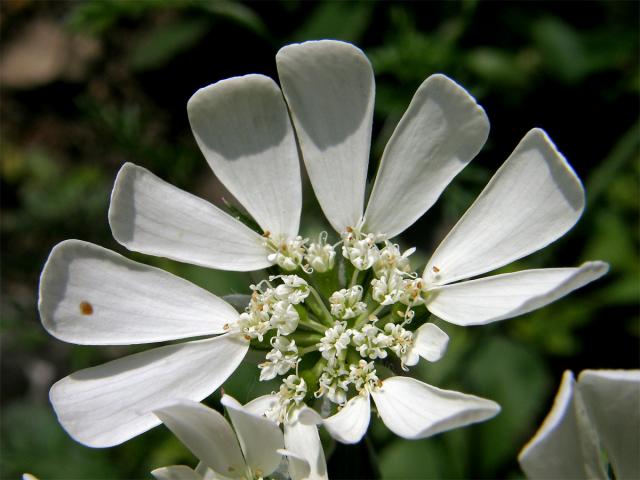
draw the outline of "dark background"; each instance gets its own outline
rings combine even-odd
[[[247,291],[247,275],[218,272],[125,252],[111,237],[106,219],[110,189],[117,170],[126,160],[139,164],[186,190],[218,203],[226,194],[207,167],[190,133],[185,103],[197,88],[231,76],[258,72],[277,78],[274,57],[281,45],[310,39],[333,38],[354,42],[370,57],[376,74],[377,92],[371,167],[372,176],[386,142],[419,84],[432,73],[442,72],[458,81],[478,99],[492,121],[489,141],[478,157],[456,178],[436,206],[402,236],[402,243],[420,248],[414,257],[425,259],[528,130],[534,126],[544,128],[584,181],[589,205],[577,227],[553,245],[509,267],[513,269],[577,265],[592,258],[610,262],[612,271],[603,279],[546,308],[507,322],[467,329],[443,325],[451,339],[450,350],[441,362],[411,370],[415,375],[435,385],[481,395],[498,401],[504,409],[495,420],[421,441],[402,441],[375,420],[365,443],[350,447],[327,448],[331,478],[519,478],[516,454],[535,431],[549,409],[563,371],[591,368],[639,368],[639,129],[639,3],[614,1],[564,2],[246,2],[144,1],[58,2],[7,0],[0,3],[1,201],[2,311],[1,478],[17,478],[26,470],[41,478],[148,478],[150,469],[174,463],[196,464],[194,457],[161,426],[117,448],[96,451],[72,442],[58,424],[46,398],[50,384],[73,371],[123,355],[129,348],[71,346],[51,338],[41,327],[36,310],[38,274],[52,246],[68,237],[88,240],[181,275],[220,295]],[[225,389],[243,401],[258,394],[255,369],[247,366],[225,384]],[[324,226],[307,181],[302,231],[312,235]]]

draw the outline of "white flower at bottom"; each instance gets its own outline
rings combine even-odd
[[[328,480],[327,466],[324,453],[320,439],[317,426],[309,421],[302,421],[301,416],[304,412],[314,412],[300,403],[291,410],[289,415],[282,419],[284,434],[285,449],[288,453],[289,461],[289,473],[292,479],[323,480]],[[266,415],[278,408],[280,401],[278,394],[260,396],[244,405],[246,410],[258,415]],[[292,462],[292,458],[297,458],[298,461]]]
[[[536,434],[522,450],[518,457],[521,467],[529,479],[569,478],[609,479],[602,461],[602,449],[606,454],[616,479],[640,479],[640,370],[583,370],[575,383],[573,372],[565,371],[551,411]]]
[[[154,411],[155,415],[187,446],[201,462],[218,475],[235,478],[260,478],[268,476],[279,467],[282,457],[280,452],[284,447],[283,434],[276,424],[260,416],[247,411],[232,397],[226,395],[221,399],[232,422],[233,429],[220,413],[199,403],[184,400],[165,406]]]
[[[231,327],[240,317],[233,307],[207,291],[167,272],[129,260],[114,252],[92,244],[76,240],[68,240],[54,247],[43,270],[40,281],[39,310],[44,328],[59,340],[84,345],[118,345],[152,343],[209,335],[217,337],[168,345],[141,352],[76,372],[52,385],[49,398],[63,427],[77,441],[93,447],[104,447],[117,445],[161,423],[151,411],[177,397],[199,401],[211,394],[230,376],[243,359],[249,347],[249,341]]]

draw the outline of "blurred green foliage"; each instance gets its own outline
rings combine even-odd
[[[451,184],[436,206],[400,240],[421,248],[412,259],[426,258],[530,127],[544,127],[587,185],[588,208],[578,227],[552,246],[510,267],[570,266],[592,258],[608,261],[613,269],[605,279],[539,311],[499,325],[467,329],[441,324],[451,337],[450,350],[441,362],[416,368],[415,375],[440,387],[458,389],[497,400],[503,412],[493,421],[419,441],[398,440],[375,418],[367,443],[354,448],[327,444],[331,477],[435,478],[520,477],[515,457],[548,410],[563,370],[591,368],[638,368],[639,358],[640,134],[638,120],[639,68],[638,2],[613,1],[573,2],[253,2],[170,0],[57,2],[5,1],[0,22],[8,47],[21,41],[20,33],[35,21],[47,21],[66,35],[97,45],[91,57],[69,57],[69,63],[84,63],[83,76],[39,78],[39,84],[2,81],[1,181],[2,191],[2,445],[1,478],[17,478],[25,470],[43,478],[147,478],[151,468],[174,463],[194,464],[194,458],[162,426],[114,449],[95,451],[76,444],[60,429],[46,400],[48,385],[71,371],[120,356],[129,349],[76,347],[48,338],[38,322],[36,307],[38,273],[51,247],[65,238],[82,238],[122,252],[110,236],[106,217],[112,180],[123,161],[137,162],[178,186],[217,203],[228,194],[207,169],[190,134],[185,109],[187,99],[199,87],[230,76],[256,72],[276,77],[274,55],[284,43],[334,37],[355,43],[367,53],[376,71],[377,91],[371,175],[387,141],[419,84],[431,73],[442,72],[457,80],[476,96],[492,121],[492,132],[483,153]],[[127,252],[129,257],[167,269],[219,295],[245,292],[251,279],[245,274],[218,272]],[[257,380],[257,370],[247,362],[224,387],[242,401],[275,388]],[[307,184],[302,228],[309,236],[326,227]],[[218,392],[207,401],[217,407]]]

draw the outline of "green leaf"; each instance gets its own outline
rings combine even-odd
[[[133,49],[128,57],[127,62],[134,70],[141,71],[150,70],[163,66],[180,53],[187,50],[198,42],[208,30],[210,25],[208,19],[199,19],[195,20],[187,20],[167,25],[163,25],[145,34]]]
[[[543,60],[552,73],[561,80],[569,84],[574,84],[583,78],[589,67],[581,37],[571,26],[556,18],[548,18],[539,20],[533,24],[533,39],[543,56]]]
[[[498,416],[482,424],[474,431],[477,435],[474,442],[474,454],[480,476],[490,476],[506,463],[512,461],[527,440],[530,433],[535,427],[535,423],[553,388],[551,375],[548,368],[538,354],[504,338],[494,337],[483,344],[468,361],[465,374],[465,385],[469,385],[472,393],[495,401],[501,405],[502,411]]]
[[[77,443],[67,436],[58,423],[52,410],[47,406],[41,406],[22,403],[13,403],[4,408],[2,414],[2,455],[0,459],[0,478],[19,478],[26,471],[40,478],[116,478],[118,474],[109,458],[109,451],[103,450],[89,449]]]
[[[343,40],[351,42],[358,42],[368,26],[374,6],[374,2],[340,2],[332,1],[318,4],[307,17],[307,21],[293,34],[293,41],[303,41],[315,39],[330,38]],[[304,4],[302,8],[308,8],[308,4]]]

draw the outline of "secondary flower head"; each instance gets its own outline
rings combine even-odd
[[[607,467],[602,460],[604,451],[616,479],[640,479],[640,457],[638,453],[640,446],[640,370],[585,370],[580,373],[577,383],[571,371],[565,372],[552,408],[538,431],[519,454],[519,463],[529,479],[566,478],[581,478],[608,479]]]
[[[245,409],[232,397],[225,395],[222,400],[231,421],[233,428],[221,414],[201,404],[185,400],[159,408],[154,413],[194,454],[202,463],[198,468],[203,474],[183,466],[173,466],[157,469],[152,472],[157,479],[178,478],[224,478],[257,479],[266,478],[279,468],[283,454],[288,454],[290,463],[295,463],[298,470],[289,469],[293,472],[308,472],[309,468],[305,461],[284,450],[284,439],[282,431],[272,422]],[[294,475],[290,476],[295,480],[304,476]]]

